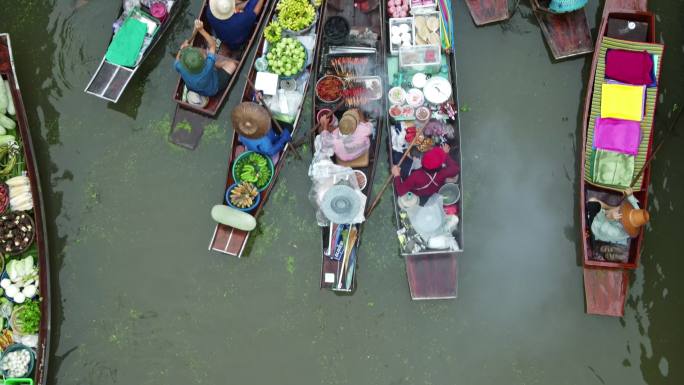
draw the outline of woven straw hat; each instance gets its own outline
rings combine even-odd
[[[270,128],[270,117],[268,111],[263,107],[253,102],[242,102],[234,108],[231,115],[233,128],[241,134],[242,136],[253,139],[260,138],[267,134],[267,133]]]
[[[650,215],[647,210],[641,209],[636,209],[628,202],[624,202],[621,206],[621,214],[622,212],[621,222],[626,232],[633,238],[638,236],[640,232],[642,226],[649,222],[650,218]]]
[[[219,20],[225,20],[230,18],[235,12],[235,0],[210,0],[209,5],[211,13]]]

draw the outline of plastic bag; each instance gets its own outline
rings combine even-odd
[[[406,210],[411,224],[418,234],[425,238],[429,238],[443,232],[443,227],[445,216],[443,209],[443,200],[442,196],[438,194],[433,194],[423,206],[415,206],[411,207]]]

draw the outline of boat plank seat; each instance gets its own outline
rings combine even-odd
[[[353,168],[362,168],[367,167],[370,163],[370,158],[369,149],[360,156],[350,161],[343,161],[337,158],[335,163],[342,166]]]

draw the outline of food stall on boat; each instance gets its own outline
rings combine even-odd
[[[390,156],[390,165],[398,167],[398,176],[393,176],[394,204],[400,253],[404,256],[411,295],[413,299],[455,298],[457,294],[457,255],[462,252],[463,243],[462,198],[462,181],[460,177],[461,152],[460,129],[455,56],[453,52],[454,36],[450,2],[439,1],[418,7],[412,6],[407,17],[390,17],[387,22],[389,44],[386,63],[388,88],[386,95],[388,102],[388,152]],[[393,2],[388,0],[388,8],[394,7]],[[397,14],[390,11],[390,16]],[[413,179],[417,184],[411,185]]]

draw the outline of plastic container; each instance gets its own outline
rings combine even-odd
[[[22,375],[14,376],[11,378],[16,378],[25,377],[29,376],[33,371],[34,366],[35,362],[35,355],[34,351],[30,348],[24,345],[20,344],[13,344],[8,346],[6,350],[2,353],[0,360],[1,363],[5,359],[6,355],[13,351],[26,350],[29,352],[30,357],[26,373]],[[10,378],[8,372],[3,370],[2,373],[5,378]]]
[[[414,26],[413,17],[408,17],[404,18],[389,18],[390,44],[390,53],[393,55],[399,54],[400,48],[404,45],[404,40],[400,37],[405,34],[409,34],[408,46],[412,46],[414,43]]]
[[[236,183],[240,183],[242,181],[236,173],[236,166],[240,160],[252,154],[257,154],[259,153],[252,151],[245,151],[237,157],[233,163],[231,172],[233,179]],[[267,183],[262,187],[257,186],[258,191],[262,191],[266,189],[271,183],[273,179],[274,175],[274,167],[272,159],[268,156],[261,154],[260,155],[267,160],[268,166],[271,172],[271,175]]]
[[[435,73],[439,72],[441,68],[441,47],[438,45],[420,45],[422,46],[401,47],[399,51],[399,64],[401,69],[412,70],[422,72]]]
[[[438,192],[443,198],[443,205],[448,206],[452,205],[456,203],[460,200],[460,195],[461,195],[459,186],[455,183],[446,183],[440,188]]]
[[[244,212],[249,212],[253,210],[259,205],[261,197],[261,193],[258,193],[254,200],[253,204],[249,207],[245,208],[242,208],[238,207],[231,202],[230,197],[230,193],[234,188],[238,186],[238,183],[233,183],[226,191],[225,196],[225,200],[228,206]]]

